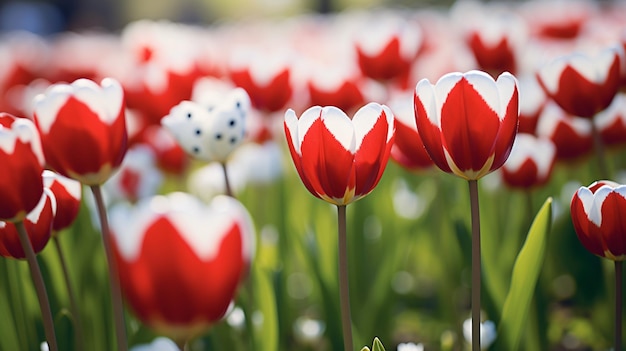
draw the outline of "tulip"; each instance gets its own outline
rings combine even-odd
[[[73,223],[77,216],[80,208],[82,193],[82,187],[80,182],[74,180],[60,175],[49,170],[44,170],[42,174],[44,187],[51,190],[56,201],[56,211],[52,228],[54,233],[69,227]]]
[[[46,92],[35,97],[34,121],[40,132],[45,156],[49,166],[60,174],[90,186],[96,200],[102,231],[102,238],[109,268],[109,278],[117,339],[117,347],[119,351],[127,351],[122,301],[117,272],[109,245],[110,236],[104,203],[101,192],[101,185],[109,179],[121,164],[127,149],[127,137],[125,115],[124,93],[120,84],[115,79],[105,78],[99,85],[89,79],[79,79],[70,84],[56,84],[49,87]]]
[[[621,77],[621,66],[624,55],[623,49],[617,46],[605,49],[594,57],[579,53],[574,53],[560,57],[541,67],[537,74],[540,83],[547,95],[553,99],[559,106],[572,115],[588,118],[592,118],[599,112],[608,107],[618,90]]]
[[[296,168],[306,188],[315,196],[338,206],[350,204],[371,192],[381,178],[389,157],[394,138],[394,117],[388,106],[370,103],[358,110],[352,119],[341,110],[333,106],[321,107],[317,106],[309,108],[298,118],[293,110],[289,109],[285,114],[284,126],[289,149]]]
[[[592,123],[587,119],[569,115],[553,102],[548,102],[542,111],[538,118],[536,136],[543,138],[550,139],[556,147],[556,159],[565,161],[572,160],[582,157],[589,154],[593,148]]]
[[[343,111],[333,106],[322,107],[316,106],[309,108],[298,118],[293,110],[289,109],[285,114],[284,127],[288,146],[297,171],[306,188],[315,196],[338,206],[338,255],[340,302],[345,351],[353,351],[348,281],[346,211],[346,206],[370,193],[379,181],[387,163],[394,138],[395,127],[393,114],[387,106],[374,103],[369,103],[358,110],[351,119]]]
[[[626,185],[622,185],[609,181],[600,181],[592,184],[588,187],[582,187],[574,194],[571,204],[571,215],[578,238],[586,249],[595,255],[617,261],[626,260],[626,228],[620,219],[622,214],[626,209]]]
[[[4,176],[0,178],[0,220],[5,221],[1,227],[12,233],[16,233],[22,249],[19,253],[13,245],[15,236],[11,234],[0,235],[5,247],[10,247],[11,252],[4,250],[8,255],[23,256],[27,259],[32,279],[34,283],[43,320],[45,335],[52,351],[57,351],[57,346],[53,320],[46,289],[34,250],[24,222],[28,220],[28,214],[36,210],[44,195],[43,181],[41,175],[43,170],[44,158],[39,135],[33,123],[29,119],[20,118],[4,113],[0,113],[0,164],[4,172]],[[37,232],[33,237],[35,243],[40,251],[49,238],[52,215],[46,233]],[[33,214],[31,218],[37,221],[38,215]]]
[[[519,121],[518,133],[524,133],[535,134],[539,117],[547,102],[547,97],[534,75],[525,75],[518,79],[520,92],[519,97],[520,112]]]
[[[192,196],[184,193],[173,193],[166,196],[157,196],[140,201],[133,209],[122,205],[113,208],[111,212],[113,247],[125,298],[137,317],[145,324],[181,343],[205,331],[224,316],[241,280],[246,274],[254,252],[254,231],[251,219],[244,206],[232,197],[217,196],[208,206]]]
[[[473,53],[479,67],[484,70],[492,73],[496,76],[504,72],[515,72],[520,65],[519,60],[519,54],[525,40],[526,26],[525,22],[511,13],[498,13],[492,10],[487,13],[489,14],[481,16],[475,20],[475,25],[470,29],[466,35],[466,43]]]
[[[24,225],[28,234],[29,240],[36,255],[43,250],[51,237],[52,225],[56,210],[56,202],[53,193],[48,189],[44,189],[40,200],[35,208],[29,212],[24,221]],[[26,258],[25,250],[21,245],[17,229],[15,224],[11,222],[0,221],[0,256],[18,259],[22,259]]]
[[[24,219],[29,212],[33,210],[40,200],[43,192],[43,182],[41,178],[44,162],[44,158],[40,142],[39,134],[30,120],[13,116],[5,113],[0,113],[0,164],[3,168],[4,177],[0,177],[0,196],[2,200],[0,204],[0,220],[9,221],[19,221]]]
[[[250,107],[250,101],[246,92],[242,89],[234,90],[217,105],[210,110],[199,104],[189,101],[184,101],[175,106],[168,115],[163,118],[162,125],[166,128],[189,155],[200,160],[224,162],[230,155],[243,141],[245,134],[245,120]]]
[[[591,119],[610,105],[619,89],[624,61],[624,50],[620,45],[603,49],[594,57],[579,53],[574,53],[560,57],[545,65],[537,72],[538,78],[547,95],[553,99],[556,103],[568,113],[578,116]],[[606,163],[604,151],[604,145],[598,130],[592,125],[593,140],[599,168],[604,177],[609,177],[609,169]]]
[[[423,170],[431,167],[433,163],[425,149],[421,138],[418,132],[416,125],[412,97],[412,93],[398,95],[389,101],[389,108],[393,111],[395,119],[395,140],[391,152],[391,158],[405,168],[411,170]]]
[[[364,75],[373,79],[385,81],[407,76],[422,44],[422,34],[419,27],[402,21],[398,16],[376,14],[376,19],[372,18],[363,24],[355,41],[358,63],[360,68]]]
[[[556,148],[552,142],[548,139],[542,138],[538,138],[531,134],[521,133],[517,135],[510,156],[501,169],[504,182],[511,187],[526,189],[543,185],[548,181],[554,165],[556,154]]]
[[[626,93],[618,93],[611,104],[608,108],[598,113],[594,119],[594,122],[598,130],[603,143],[608,146],[613,146],[624,145],[626,142]]]
[[[152,149],[156,156],[158,167],[164,172],[175,175],[183,175],[189,165],[189,158],[185,151],[180,146],[169,132],[161,126],[154,125],[148,127],[142,132],[141,143],[147,144]]]
[[[44,184],[44,191],[50,191],[56,201],[56,209],[52,223],[52,235],[53,243],[58,255],[68,294],[75,329],[76,349],[84,349],[82,322],[75,293],[71,283],[66,257],[61,244],[57,235],[60,230],[70,227],[76,218],[80,209],[82,193],[82,185],[77,181],[60,175],[49,170],[44,170],[42,175]]]
[[[245,90],[238,88],[228,93],[219,101],[215,101],[215,105],[206,106],[190,101],[183,101],[174,107],[167,116],[163,117],[162,124],[174,137],[178,143],[191,157],[206,161],[216,161],[222,164],[225,176],[227,195],[233,195],[227,178],[226,161],[233,151],[243,143],[246,131],[246,118],[250,108],[250,99]]]
[[[234,53],[230,67],[230,78],[237,86],[243,88],[250,96],[252,104],[255,108],[265,112],[274,112],[282,110],[292,97],[293,93],[293,89],[291,80],[292,70],[289,63],[289,58],[281,53],[274,53],[272,50],[261,52],[250,50],[242,50]]]
[[[127,146],[123,90],[118,82],[107,77],[99,85],[87,79],[79,79],[70,84],[56,84],[49,87],[45,93],[38,95],[35,99],[34,121],[40,132],[44,152],[48,165],[60,174],[90,186],[103,184],[120,165],[124,157]]]
[[[472,238],[472,291],[471,295],[472,335],[472,351],[480,351],[480,287],[481,283],[480,252],[480,223],[477,180],[502,166],[509,156],[517,130],[519,115],[519,103],[517,81],[514,76],[506,72],[501,74],[496,81],[486,73],[478,71],[470,71],[466,73],[450,73],[445,75],[434,85],[424,78],[416,85],[414,99],[417,128],[427,151],[434,163],[445,172],[451,173],[468,180],[471,206]]]
[[[471,71],[466,73],[452,73],[445,75],[434,85],[425,79],[420,81],[415,88],[415,112],[417,128],[428,153],[435,164],[445,172],[451,173],[468,180],[476,180],[501,167],[508,157],[516,134],[519,114],[517,81],[510,73],[502,73],[495,82],[486,72]]]
[[[139,200],[156,194],[163,181],[163,177],[157,166],[154,153],[151,148],[146,145],[138,144],[128,150],[127,154],[120,168],[103,187],[107,194],[108,204],[119,201],[126,201],[135,202]]]
[[[614,261],[615,271],[615,337],[614,350],[621,350],[622,300],[622,263],[626,258],[626,226],[622,218],[623,214],[626,210],[626,186],[607,180],[595,182],[587,187],[580,187],[577,192],[573,195],[570,208],[572,221],[577,235],[581,243],[587,250],[596,255]]]

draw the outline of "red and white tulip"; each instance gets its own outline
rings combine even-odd
[[[395,130],[393,113],[387,106],[374,103],[369,103],[358,110],[352,118],[336,107],[332,106],[323,107],[315,106],[308,109],[298,118],[293,110],[288,110],[285,114],[284,126],[289,149],[296,168],[306,188],[315,196],[338,206],[349,204],[370,193],[378,183],[386,166],[394,139]]]

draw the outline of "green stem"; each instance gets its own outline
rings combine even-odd
[[[615,344],[614,351],[622,351],[622,286],[622,269],[623,265],[622,261],[615,261],[615,336]]]
[[[105,207],[100,186],[94,184],[91,189],[95,199],[102,230],[102,238],[108,265],[108,275],[110,286],[115,327],[117,338],[117,347],[118,351],[128,351],[123,306],[120,283],[117,267],[110,244],[111,240],[111,236]]]
[[[53,235],[54,246],[58,255],[64,278],[69,299],[76,334],[75,339],[77,350],[85,350],[85,347],[83,337],[83,331],[82,322],[75,293],[71,283],[67,262],[59,239],[57,235]]]
[[[226,162],[223,162],[221,163],[224,175],[225,189],[226,195],[231,196],[229,197],[234,197],[233,194],[229,179],[228,174]]]
[[[472,351],[480,351],[480,336],[481,302],[481,262],[480,225],[478,187],[477,180],[469,180],[469,185],[471,212],[472,234],[472,247],[471,268],[472,272],[471,297],[472,336]]]
[[[344,347],[344,351],[353,351],[353,342],[350,304],[348,270],[347,243],[346,218],[346,205],[338,205],[338,241],[339,271],[340,297],[340,302]]]
[[[19,239],[29,265],[31,275],[36,291],[42,315],[46,339],[50,351],[58,351],[58,348],[55,333],[53,320],[48,297],[42,274],[33,249],[26,230],[23,221],[18,221],[15,225],[18,233]]]

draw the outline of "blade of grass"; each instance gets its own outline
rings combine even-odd
[[[524,244],[517,258],[513,269],[510,289],[504,304],[503,311],[499,327],[499,336],[495,349],[515,351],[519,347],[533,294],[543,264],[546,248],[548,234],[551,228],[552,216],[552,198],[547,198],[534,220]]]

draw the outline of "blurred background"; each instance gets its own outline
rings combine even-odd
[[[44,1],[2,0],[0,8],[0,30],[4,31],[20,29],[44,35],[68,30],[97,29],[116,31],[124,27],[127,23],[140,19],[167,19],[178,22],[201,24],[209,24],[226,20],[233,20],[274,17],[283,17],[297,14],[314,12],[323,13],[376,6],[406,6],[417,7],[450,5],[453,1],[447,0],[438,1],[434,0],[413,1],[409,0],[227,0],[109,0],[105,1],[95,0],[60,0]]]

